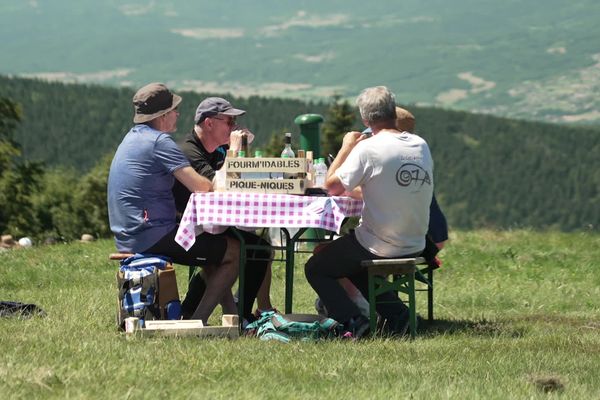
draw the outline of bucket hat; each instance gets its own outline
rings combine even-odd
[[[171,92],[164,84],[155,82],[147,85],[139,89],[133,97],[133,101],[135,113],[133,123],[142,123],[150,121],[167,113],[178,106],[183,101],[181,97]]]

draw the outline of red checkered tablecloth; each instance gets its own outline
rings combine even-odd
[[[227,192],[211,192],[207,193],[193,193],[190,198],[179,227],[175,241],[187,250],[194,244],[196,235],[204,231],[215,234],[223,232],[230,226],[251,228],[272,227],[301,228],[320,228],[339,233],[341,225],[345,217],[360,215],[363,205],[362,201],[343,196],[321,197],[274,194]]]

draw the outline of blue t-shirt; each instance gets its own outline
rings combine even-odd
[[[124,138],[116,152],[111,165],[108,181],[108,206],[110,227],[115,236],[117,250],[123,252],[143,252],[176,227],[176,212],[172,189],[175,178],[173,174],[177,169],[191,165],[169,134],[151,128],[146,125],[140,124],[133,127]]]
[[[436,198],[434,193],[430,207],[430,214],[429,225],[427,234],[434,243],[438,243],[443,242],[448,240],[448,227],[446,218],[438,204]]]

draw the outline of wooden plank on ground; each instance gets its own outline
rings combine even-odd
[[[153,321],[146,321],[144,328],[136,330],[133,334],[145,337],[155,337],[159,336],[176,337],[226,337],[232,339],[239,338],[239,332],[238,326],[203,326],[202,320],[157,320]]]

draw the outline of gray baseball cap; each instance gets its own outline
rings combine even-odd
[[[198,106],[196,111],[194,120],[196,124],[198,124],[208,117],[211,117],[220,114],[228,115],[233,116],[239,116],[245,114],[246,110],[237,109],[232,106],[230,102],[222,98],[216,97],[210,97],[203,100]]]

